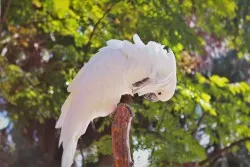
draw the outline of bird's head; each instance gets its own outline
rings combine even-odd
[[[144,46],[145,49],[146,47],[147,54],[151,55],[151,62],[154,62],[151,74],[152,75],[148,77],[149,79],[150,80],[145,80],[145,82],[149,83],[144,85],[146,86],[140,89],[139,88],[138,94],[140,95],[144,95],[144,97],[150,101],[162,101],[164,102],[169,100],[174,94],[176,87],[177,82],[176,73],[176,63],[175,56],[172,50],[165,46],[153,41],[149,41],[148,44],[145,45],[141,40],[137,34],[135,34],[133,38],[136,45],[140,46]]]
[[[176,73],[176,62],[174,54],[172,50],[161,45],[157,43],[153,43],[154,47],[159,47],[158,54],[163,54],[159,57],[161,57],[161,59],[156,60],[157,67],[156,74],[154,74],[154,77],[151,77],[155,80],[152,84],[153,89],[150,90],[151,92],[144,95],[145,98],[149,100],[154,102],[157,101],[162,101],[164,102],[169,100],[174,94],[176,87],[177,82]]]
[[[167,101],[174,95],[176,87],[176,79],[174,76],[168,83],[168,85],[167,83],[164,87],[162,86],[158,86],[160,87],[156,89],[152,92],[144,94],[144,98],[146,98],[148,100],[153,102],[160,101],[164,102]]]

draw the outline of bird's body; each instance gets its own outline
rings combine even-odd
[[[100,49],[98,53],[90,59],[90,61],[81,69],[68,87],[69,95],[62,107],[60,117],[56,125],[56,128],[61,128],[61,134],[59,144],[63,143],[64,151],[62,161],[62,167],[70,167],[73,161],[74,155],[79,137],[84,134],[88,125],[94,118],[106,116],[113,112],[122,95],[125,94],[129,94],[133,95],[137,93],[140,95],[148,94],[148,97],[161,100],[166,101],[173,96],[176,85],[176,65],[174,56],[171,50],[168,52],[162,48],[165,47],[155,42],[149,42],[146,46],[142,43],[139,37],[135,34],[134,39],[135,45],[127,41],[113,40],[108,41],[106,47]],[[134,83],[144,80],[139,86],[135,86]]]

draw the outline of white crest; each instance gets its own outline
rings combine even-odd
[[[137,34],[134,34],[133,39],[134,43],[137,45],[145,45]]]

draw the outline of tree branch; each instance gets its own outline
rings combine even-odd
[[[129,137],[130,129],[133,113],[130,107],[124,103],[120,103],[115,110],[113,115],[112,132],[112,147],[114,158],[114,162],[113,166],[116,167],[132,167],[133,165],[131,157],[129,141]]]
[[[236,146],[247,141],[250,141],[250,137],[246,137],[242,139],[232,143],[228,146],[222,149],[217,151],[216,153],[204,160],[198,163],[201,165],[203,165],[213,160],[218,157],[223,153],[229,150],[235,146]]]
[[[79,143],[79,147],[80,153],[82,157],[82,162],[84,163],[85,162],[84,159],[85,158],[83,152],[82,139],[83,138],[80,138]]]
[[[163,110],[163,111],[159,125],[157,128],[156,132],[159,132],[163,122],[166,114],[167,112]],[[150,157],[150,162],[152,165],[152,161],[153,155],[155,151],[155,147],[153,147]]]
[[[10,6],[12,2],[12,0],[8,0],[4,11],[2,19],[0,16],[0,33],[1,33],[3,26],[3,25],[6,20]],[[1,17],[1,13],[0,15]],[[0,2],[1,3],[1,0]],[[1,8],[1,5],[0,6]]]
[[[95,33],[98,26],[105,17],[112,9],[119,1],[116,1],[114,2],[106,9],[101,18],[99,18],[99,19],[95,24],[93,28],[93,30],[90,35],[89,38],[89,39],[85,47],[86,47],[87,52],[89,48],[93,37]]]

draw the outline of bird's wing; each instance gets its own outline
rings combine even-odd
[[[84,134],[90,121],[97,117],[105,116],[112,112],[115,108],[120,99],[121,95],[129,91],[124,84],[124,80],[123,75],[127,68],[126,57],[121,51],[116,49],[107,48],[103,49],[92,58],[78,73],[68,88],[68,91],[71,92],[64,104],[61,111],[61,115],[57,123],[56,128],[61,128],[61,133],[59,146],[63,142],[64,153],[63,154],[62,167],[68,167],[72,164],[74,155],[76,148],[77,142],[80,136]]]

